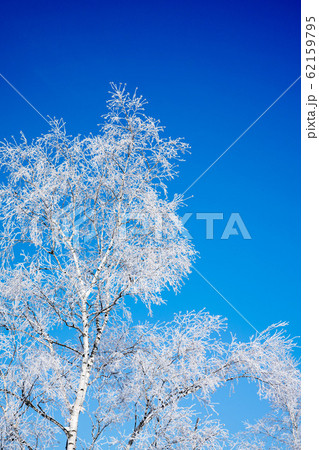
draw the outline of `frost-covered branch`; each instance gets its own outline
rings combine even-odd
[[[162,294],[167,287],[176,291],[190,271],[195,252],[185,235],[182,223],[177,214],[183,200],[180,196],[168,197],[166,183],[177,174],[177,163],[189,147],[180,139],[163,138],[163,126],[144,112],[145,101],[135,92],[131,97],[123,86],[113,86],[104,121],[97,136],[67,136],[64,121],[53,120],[49,132],[29,143],[22,133],[20,141],[0,143],[0,165],[5,181],[0,187],[0,448],[51,449],[65,443],[68,450],[74,450],[82,441],[84,448],[147,449],[217,449],[234,444],[243,446],[263,436],[296,449],[299,441],[299,373],[292,357],[293,344],[276,325],[245,343],[230,337],[224,338],[225,321],[204,312],[177,315],[171,323],[133,325],[129,308],[139,299],[151,310],[152,305],[163,303]],[[249,379],[258,385],[258,395],[269,402],[273,413],[248,427],[242,435],[231,436],[216,416],[214,394],[223,385]],[[91,439],[79,435],[79,415],[91,417]]]
[[[161,303],[161,291],[168,287],[177,289],[183,277],[189,273],[194,251],[183,234],[183,227],[176,213],[182,199],[167,200],[165,181],[175,175],[174,161],[189,147],[180,140],[165,139],[161,135],[163,130],[157,121],[144,115],[144,100],[135,94],[131,97],[122,86],[112,85],[111,99],[107,102],[108,112],[98,135],[71,137],[67,135],[63,121],[53,120],[50,132],[29,143],[23,135],[19,144],[15,141],[2,143],[0,147],[1,170],[8,177],[0,189],[0,221],[1,287],[0,310],[3,335],[1,343],[4,353],[1,365],[10,391],[18,399],[22,384],[29,385],[28,377],[35,383],[29,386],[36,399],[44,392],[41,406],[30,403],[29,407],[43,418],[56,420],[67,432],[69,449],[75,449],[79,415],[83,410],[97,351],[110,316],[115,308],[123,308],[125,299],[140,299],[150,308],[152,303]],[[39,360],[40,354],[44,364],[34,364],[31,376],[29,364],[32,359]],[[160,239],[156,228],[160,216],[161,222]]]

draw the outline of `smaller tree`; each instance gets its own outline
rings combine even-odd
[[[94,397],[98,400],[99,406],[93,420],[93,442],[98,443],[99,432],[105,425],[114,430],[102,443],[116,448],[158,449],[171,448],[178,449],[249,448],[248,438],[252,443],[270,417],[277,426],[277,436],[271,434],[263,441],[265,446],[271,437],[271,447],[260,448],[276,448],[277,438],[281,449],[300,449],[300,434],[299,374],[297,363],[292,356],[294,342],[286,337],[281,324],[273,326],[246,343],[240,342],[232,335],[230,339],[225,336],[226,322],[218,316],[212,316],[204,311],[198,313],[178,314],[171,323],[146,324],[130,327],[128,323],[119,325],[114,323],[109,334],[103,340],[98,357],[100,367],[104,374],[96,385]],[[259,397],[269,401],[273,414],[249,429],[252,439],[247,432],[234,437],[217,418],[214,393],[226,384],[239,382],[242,378],[256,383]]]

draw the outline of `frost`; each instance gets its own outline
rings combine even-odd
[[[281,432],[287,448],[299,448],[299,372],[291,355],[293,344],[276,326],[246,342],[221,340],[226,324],[224,320],[204,312],[177,315],[172,323],[132,325],[129,306],[139,299],[149,308],[163,301],[162,293],[167,287],[177,290],[189,271],[196,252],[187,239],[177,212],[183,200],[179,195],[168,199],[166,182],[177,174],[176,163],[189,148],[181,139],[162,138],[163,127],[154,119],[144,115],[145,101],[135,93],[131,97],[122,86],[112,85],[112,94],[100,133],[86,137],[67,135],[63,121],[52,120],[49,132],[29,144],[23,135],[20,144],[5,142],[0,145],[1,170],[7,175],[7,182],[0,187],[0,245],[1,263],[0,286],[0,448],[56,449],[65,439],[69,450],[76,448],[77,443],[85,448],[148,449],[216,449],[239,444],[243,448],[267,430],[267,437]],[[221,385],[247,377],[259,385],[259,397],[269,400],[275,414],[247,427],[241,436],[231,437],[216,415],[213,394]],[[81,413],[91,420],[91,441],[84,441],[78,434],[78,420]],[[191,403],[182,403],[187,398],[206,405],[208,413],[204,418]]]

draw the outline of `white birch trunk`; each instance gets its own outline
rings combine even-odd
[[[94,342],[92,350],[89,357],[89,345],[88,334],[85,335],[83,340],[84,342],[84,359],[82,365],[80,380],[77,395],[71,412],[69,429],[66,450],[75,450],[78,432],[78,426],[79,416],[82,410],[85,399],[90,376],[91,370],[93,366],[95,355],[97,351],[101,337],[106,326],[108,319],[108,315],[106,314],[101,328],[99,330]],[[84,325],[88,326],[86,320]]]
[[[90,367],[88,363],[84,363],[82,367],[82,371],[80,379],[79,387],[76,399],[74,403],[70,420],[69,430],[67,443],[66,450],[76,450],[76,445],[78,430],[78,422],[80,413],[82,409],[86,394],[90,373]]]

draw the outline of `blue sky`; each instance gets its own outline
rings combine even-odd
[[[0,5],[1,26],[0,30],[1,72],[42,114],[65,118],[69,134],[95,132],[104,112],[109,82],[125,82],[131,92],[137,87],[149,102],[147,113],[161,120],[169,136],[182,136],[192,146],[192,152],[180,167],[180,177],[170,184],[170,193],[182,192],[300,76],[300,3],[294,0],[232,1],[172,1],[160,2],[130,1],[115,2],[103,1],[34,2],[4,1]],[[187,224],[200,255],[196,267],[259,331],[278,321],[288,321],[290,335],[300,335],[300,80],[187,192],[187,204],[180,214],[193,213]],[[154,317],[160,320],[171,319],[174,312],[206,308],[213,314],[227,316],[230,329],[243,339],[247,339],[254,331],[197,273],[192,273],[178,295],[167,293],[167,305],[155,308]],[[0,78],[0,139],[17,136],[22,129],[28,137],[34,137],[47,130],[47,124]],[[219,239],[232,212],[239,213],[253,239],[245,241],[240,234],[225,240]],[[196,213],[224,213],[224,220],[216,221],[213,240],[205,240],[205,222],[196,219]],[[225,418],[237,426],[236,404],[241,405],[240,395],[248,395],[247,412],[261,409],[245,391],[241,391],[225,413]],[[143,319],[147,311],[140,305],[136,305],[136,318]]]

